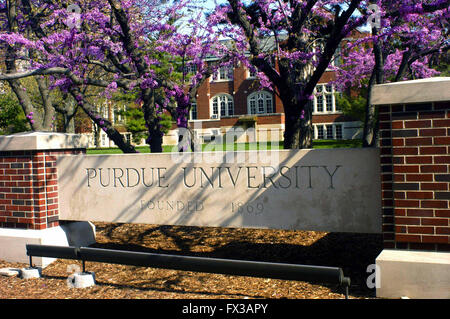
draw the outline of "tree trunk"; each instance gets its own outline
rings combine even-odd
[[[150,148],[150,153],[163,153],[162,143],[163,145],[163,132],[161,131],[160,120],[156,113],[155,96],[153,90],[147,90],[143,94],[143,109],[145,122],[147,126],[148,130],[148,137],[146,141]]]
[[[285,109],[285,121],[284,144],[284,149],[306,149],[314,147],[313,146],[312,112],[311,108],[307,102],[308,101],[301,101],[298,105],[288,101],[282,101]],[[302,104],[304,105],[302,109]]]
[[[75,133],[75,128],[74,117],[73,115],[71,116],[67,114],[64,114],[64,132],[67,133]]]
[[[36,76],[35,79],[38,85],[39,90],[44,110],[43,108],[42,128],[46,131],[51,131],[53,123],[53,119],[55,115],[55,110],[53,107],[52,98],[49,90],[47,81],[43,78]]]
[[[81,92],[78,88],[74,87],[70,89],[71,96],[76,100],[78,104],[82,109],[90,118],[97,126],[97,131],[101,129],[105,131],[110,140],[111,140],[125,153],[138,153],[133,146],[127,143],[122,134],[115,129],[108,120],[103,118],[97,114],[95,108],[86,101],[83,100],[83,96]]]
[[[115,129],[109,122],[107,124],[105,119],[104,121],[105,123],[101,124],[102,118],[98,117],[98,118],[94,116],[92,110],[85,107],[87,103],[83,103],[81,106],[84,112],[85,111],[98,127],[97,128],[98,133],[101,127],[105,132],[111,141],[112,140],[115,144],[115,145],[121,149],[125,153],[135,153],[137,152],[134,147],[126,142],[122,134]]]
[[[98,150],[101,147],[100,142],[100,128],[96,125],[94,123],[94,140],[95,146]]]
[[[371,103],[372,97],[372,89],[375,83],[376,74],[374,70],[369,80],[367,94],[366,111],[364,124],[363,135],[363,147],[374,147],[377,142],[377,118],[376,107]]]
[[[158,125],[160,125],[155,123],[159,121],[154,121],[155,124],[149,124],[154,127],[153,128],[149,128],[149,136],[146,142],[149,145],[151,154],[152,153],[162,153],[163,151],[162,145],[163,143],[163,134],[159,128]]]
[[[312,104],[307,103],[309,102],[304,102],[304,106],[303,108],[304,112],[301,114],[300,129],[300,139],[299,137],[300,143],[300,149],[309,149],[313,148],[313,142],[314,132],[312,124]]]
[[[379,39],[376,41],[374,41],[374,47],[373,49],[375,61],[375,65],[371,76],[369,80],[367,93],[366,112],[363,135],[363,147],[375,147],[378,142],[378,116],[376,111],[376,107],[372,103],[372,89],[375,84],[382,84],[384,81],[384,58],[382,50],[382,46]],[[376,28],[372,28],[372,33],[375,37],[377,34]]]

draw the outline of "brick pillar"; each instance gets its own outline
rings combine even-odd
[[[0,151],[0,227],[5,228],[36,229],[35,230],[59,226],[58,215],[58,192],[56,162],[56,156],[66,154],[81,154],[85,153],[85,149],[75,149],[66,150],[40,150],[18,151]]]
[[[450,196],[450,101],[413,104],[396,104],[379,106],[381,146],[381,162],[383,209],[383,229],[385,248],[430,250],[437,251],[450,251],[450,208],[449,204]]]
[[[64,246],[71,245],[79,246],[89,244],[95,241],[95,231],[93,225],[87,222],[67,223],[60,226],[58,206],[58,173],[56,165],[57,156],[70,154],[77,155],[86,153],[87,138],[83,138],[79,135],[70,134],[34,132],[32,133],[23,133],[7,136],[0,136],[0,259],[13,262],[28,262],[25,245],[29,243],[35,244],[58,245]],[[55,259],[35,258],[36,265],[46,266]]]
[[[373,104],[378,105],[380,125],[380,143],[382,194],[382,228],[385,248],[376,259],[377,269],[380,284],[377,288],[377,296],[385,298],[398,298],[404,296],[412,298],[450,298],[450,278],[448,270],[450,269],[450,98],[450,78],[435,78],[402,82],[375,86],[373,93]]]

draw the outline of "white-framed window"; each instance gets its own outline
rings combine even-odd
[[[328,140],[332,140],[336,139],[338,140],[343,139],[343,124],[315,124],[314,127],[314,134],[315,132],[314,138],[320,140],[326,139]]]
[[[213,97],[211,103],[211,118],[216,119],[217,119],[223,116],[230,116],[234,114],[234,102],[233,97],[227,94],[220,94]]]
[[[274,112],[273,103],[273,99],[272,94],[269,93],[265,91],[260,91],[252,93],[248,96],[247,100],[248,114],[263,114],[272,113]]]
[[[233,80],[234,70],[233,65],[228,65],[230,66],[223,66],[218,69],[212,76],[211,81],[229,81]]]
[[[97,106],[97,111],[101,117],[105,119],[109,119],[109,110],[108,105],[109,104],[105,103],[104,104],[98,107]]]
[[[335,138],[339,140],[342,139],[343,139],[343,129],[342,124],[339,124],[335,125]]]
[[[315,111],[318,112],[324,112],[324,105],[323,101],[324,103],[323,97],[322,95],[318,95],[316,98],[316,106]]]
[[[334,135],[333,125],[326,125],[326,139],[333,139]]]
[[[196,120],[198,118],[197,109],[197,103],[192,101],[189,115],[189,119],[192,120]]]
[[[316,128],[316,139],[324,139],[324,126],[322,125],[317,125]]]
[[[318,84],[314,91],[314,97],[313,101],[314,105],[313,110],[314,113],[333,113],[341,111],[336,104],[336,99],[335,95],[337,93],[332,85],[328,84]]]
[[[106,135],[105,134],[101,134],[101,144],[102,146],[106,146]]]

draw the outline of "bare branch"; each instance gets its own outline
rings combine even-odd
[[[108,87],[110,84],[110,82],[105,80],[90,78],[81,78],[75,75],[70,69],[59,67],[51,67],[49,68],[37,69],[20,72],[4,74],[0,74],[0,80],[4,80],[11,81],[33,76],[52,75],[62,75],[68,77],[74,84],[79,85],[91,85],[101,87]],[[131,80],[124,79],[120,79],[115,81],[119,87],[121,87],[127,90],[129,89],[132,82]]]
[[[55,67],[51,67],[53,68],[39,69],[31,70],[20,72],[4,74],[0,74],[0,80],[13,80],[20,79],[28,77],[40,75],[61,74],[67,75],[69,71],[69,70],[65,68]]]

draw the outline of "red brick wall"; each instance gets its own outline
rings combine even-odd
[[[197,99],[197,105],[198,119],[209,119],[211,115],[210,112],[210,101],[215,95],[223,93],[233,96],[234,104],[234,115],[244,115],[248,113],[247,106],[247,97],[252,93],[260,90],[260,85],[258,80],[247,78],[248,73],[246,68],[242,65],[234,67],[234,75],[233,80],[227,81],[210,82],[209,80],[205,81],[199,89]],[[284,108],[279,95],[275,94],[273,99],[275,113],[284,113]],[[326,83],[335,80],[335,72],[327,71],[322,76],[319,81],[319,83]],[[326,121],[320,117],[315,116],[312,122],[323,123]],[[343,121],[342,115],[333,115],[333,119],[329,118],[328,121],[333,122],[338,118]],[[271,122],[270,124],[278,123],[275,119],[275,122]],[[352,119],[346,118],[345,120],[354,120]]]
[[[438,103],[394,105],[384,105],[379,107],[380,112],[381,162],[383,209],[383,231],[386,248],[411,249],[421,249],[450,251],[450,154],[450,102]]]
[[[78,154],[85,153],[84,149],[77,150],[26,151],[6,151],[0,152],[0,227],[7,228],[38,229],[44,229],[57,226],[59,225],[58,210],[58,192],[56,162],[56,156],[62,154]]]

